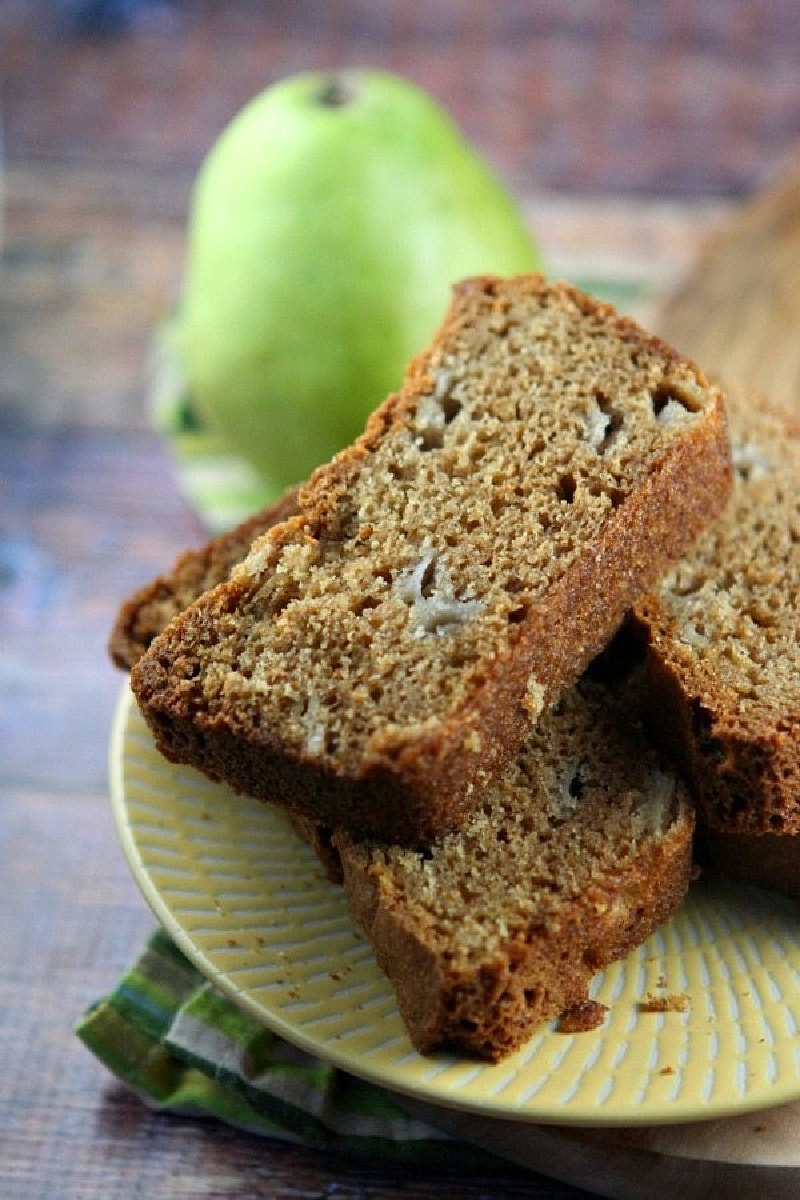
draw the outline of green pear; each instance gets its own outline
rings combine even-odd
[[[295,75],[270,87],[242,109],[212,147],[197,176],[190,213],[184,286],[179,321],[179,344],[190,402],[204,421],[257,470],[273,492],[301,479],[362,431],[368,413],[401,383],[405,362],[425,345],[443,316],[454,280],[476,273],[511,274],[538,268],[540,260],[531,232],[508,193],[433,99],[406,80],[384,72],[357,69]]]

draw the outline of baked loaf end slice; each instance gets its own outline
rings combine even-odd
[[[693,365],[608,307],[568,287],[529,275],[512,279],[478,278],[458,284],[445,322],[429,348],[410,364],[402,389],[374,413],[362,438],[315,474],[300,495],[300,514],[264,534],[230,578],[173,620],[132,669],[132,687],[161,752],[252,795],[274,801],[326,825],[407,844],[424,845],[460,825],[515,754],[546,706],[573,681],[613,632],[626,610],[724,505],[730,482],[727,424],[722,396]]]
[[[680,907],[690,877],[693,816],[684,785],[664,770],[627,718],[617,719],[608,694],[585,679],[566,694],[544,718],[501,783],[489,792],[464,827],[425,852],[358,841],[340,832],[335,835],[349,906],[372,942],[378,962],[396,991],[399,1010],[414,1045],[422,1054],[447,1045],[495,1061],[522,1045],[540,1024],[584,1000],[592,974],[637,946]]]
[[[129,670],[169,622],[204,592],[228,578],[233,567],[246,556],[254,540],[273,526],[297,512],[297,490],[291,488],[276,502],[200,546],[182,552],[169,569],[144,585],[126,599],[117,613],[108,642],[108,652],[115,665],[124,670]]]
[[[779,887],[786,876],[786,849],[800,832],[800,491],[800,422],[795,415],[737,396],[730,405],[736,481],[730,505],[665,578],[655,594],[637,604],[635,621],[647,640],[648,720],[655,734],[676,754],[689,779],[708,839],[727,855],[735,874],[769,884],[774,869]],[[795,850],[795,887],[800,891],[800,854]],[[762,838],[783,838],[783,849],[758,841]],[[734,839],[747,836],[750,854]],[[760,877],[757,856],[764,854]]]
[[[128,672],[170,620],[206,591],[228,578],[233,567],[246,556],[255,538],[297,511],[297,489],[289,489],[279,500],[198,547],[182,551],[170,568],[139,588],[124,601],[117,612],[108,643],[109,655],[116,666]],[[298,814],[289,814],[295,830],[311,847],[333,882],[341,883],[341,870],[338,858],[330,843],[330,830]]]

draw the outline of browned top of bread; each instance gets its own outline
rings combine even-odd
[[[632,602],[723,505],[729,486],[728,437],[722,396],[693,365],[608,307],[568,287],[528,275],[510,280],[480,278],[459,284],[441,331],[409,368],[402,389],[374,413],[362,438],[317,472],[300,495],[301,513],[262,536],[231,578],[175,618],[140,660],[131,674],[135,693],[162,752],[257,796],[275,800],[322,822],[404,843],[423,844],[460,825],[517,750],[542,711],[606,641]]]
[[[637,606],[637,618],[648,634],[652,694],[650,719],[655,729],[675,747],[689,771],[704,822],[723,832],[800,833],[800,491],[800,420],[787,412],[739,395],[730,403],[736,485],[726,511],[664,579],[657,594]]]
[[[141,587],[122,604],[117,614],[108,642],[109,653],[116,666],[128,671],[149,646],[155,636],[177,615],[205,591],[228,578],[232,568],[246,556],[254,540],[274,525],[294,514],[297,509],[297,491],[292,488],[275,503],[198,547],[184,551],[168,570]]]
[[[501,782],[491,789],[462,831],[449,835],[427,852],[356,841],[342,832],[336,835],[350,907],[374,944],[377,959],[396,990],[399,1008],[415,1046],[423,1053],[445,1044],[494,1060],[521,1045],[539,1024],[586,998],[587,982],[600,967],[630,951],[677,909],[687,889],[691,862],[692,811],[685,789],[644,744],[628,714],[619,717],[609,694],[584,678],[545,716]]]

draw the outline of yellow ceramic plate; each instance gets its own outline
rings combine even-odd
[[[193,771],[166,763],[157,752],[127,688],[116,715],[111,748],[112,797],[122,843],[135,877],[159,921],[196,966],[235,1001],[289,1041],[359,1077],[428,1102],[518,1120],[582,1124],[660,1123],[717,1117],[800,1098],[800,922],[795,904],[748,889],[709,883],[697,885],[680,914],[637,951],[596,978],[591,994],[610,1009],[601,1029],[569,1036],[544,1028],[525,1047],[498,1065],[487,1065],[448,1054],[422,1057],[413,1050],[396,1010],[392,989],[376,966],[367,941],[352,925],[341,889],[327,881],[310,850],[294,835],[281,812],[212,784]],[[641,1005],[648,997],[687,996],[686,1011],[646,1012]]]

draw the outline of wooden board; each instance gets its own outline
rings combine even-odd
[[[800,160],[792,163],[776,184],[747,203],[708,244],[682,286],[666,300],[656,320],[660,333],[682,351],[696,358],[705,369],[717,373],[723,384],[762,394],[800,409]]]
[[[796,1200],[800,1194],[800,1102],[763,1112],[697,1124],[624,1129],[566,1129],[490,1119],[414,1106],[415,1112],[444,1130],[481,1146],[517,1164],[613,1200],[651,1200],[657,1196],[695,1200]]]

